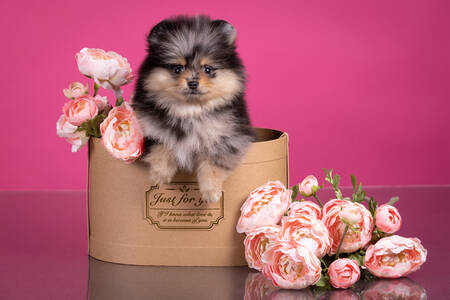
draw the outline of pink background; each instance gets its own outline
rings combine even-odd
[[[145,54],[145,37],[151,27],[163,18],[177,14],[193,14],[202,13],[230,21],[238,30],[238,49],[249,73],[247,99],[254,126],[285,130],[290,136],[291,178],[293,184],[310,173],[322,176],[322,167],[333,168],[347,179],[351,171],[367,185],[450,184],[450,148],[450,3],[446,1],[269,1],[180,1],[176,0],[131,2],[97,1],[4,1],[0,3],[2,36],[0,77],[2,96],[0,183],[0,190],[84,189],[86,176],[86,150],[72,154],[67,143],[56,136],[55,125],[65,99],[61,91],[72,81],[87,81],[77,70],[74,54],[84,47],[97,47],[118,52],[126,57],[136,72]],[[125,96],[130,97],[132,84],[125,88]],[[112,99],[112,93],[100,91]]]

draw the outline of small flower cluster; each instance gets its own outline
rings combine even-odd
[[[288,189],[279,181],[269,182],[253,191],[241,207],[241,215],[236,227],[238,233],[246,233],[245,244],[245,256],[249,267],[259,271],[277,287],[288,289],[301,289],[313,285],[320,287],[348,288],[361,278],[361,269],[366,270],[376,277],[385,278],[399,278],[417,270],[425,262],[427,252],[417,238],[407,238],[392,234],[399,230],[402,222],[401,216],[393,205],[399,199],[395,196],[386,204],[379,206],[375,200],[366,196],[361,184],[357,184],[354,176],[352,176],[353,191],[352,198],[344,198],[339,187],[340,176],[332,174],[332,170],[325,170],[325,180],[331,184],[337,197],[323,205],[316,192],[322,188],[315,176],[308,176],[300,184]],[[307,197],[314,197],[319,204],[306,200],[297,201],[297,194]],[[368,204],[369,210],[362,204],[365,200]]]
[[[128,103],[124,102],[121,86],[131,82],[134,77],[127,59],[112,51],[106,52],[101,49],[85,48],[75,55],[79,71],[85,76],[94,80],[94,89],[93,96],[89,95],[89,84],[85,85],[79,82],[74,82],[70,84],[68,89],[63,90],[64,95],[70,100],[62,107],[62,114],[56,123],[57,135],[65,139],[72,145],[72,152],[76,152],[87,143],[90,137],[102,138],[102,142],[108,151],[115,157],[128,162],[135,161],[143,152],[143,134],[132,109]],[[114,108],[110,105],[106,96],[101,96],[97,93],[100,87],[113,90],[117,99]]]

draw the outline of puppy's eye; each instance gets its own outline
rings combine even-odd
[[[180,72],[184,71],[184,67],[180,65],[177,65],[173,67],[173,72],[177,74],[182,73]]]
[[[213,70],[214,69],[210,66],[206,65],[203,67],[205,73],[208,74],[210,74]]]

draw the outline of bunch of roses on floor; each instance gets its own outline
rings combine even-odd
[[[362,272],[365,277],[398,278],[417,270],[425,262],[427,252],[417,238],[407,238],[392,234],[400,229],[402,220],[398,210],[393,206],[399,197],[392,197],[389,202],[380,206],[372,197],[367,197],[365,192],[352,174],[353,193],[351,198],[344,198],[339,187],[340,178],[337,174],[333,175],[332,171],[325,170],[325,180],[333,187],[336,197],[323,205],[317,194],[318,190],[322,188],[314,176],[308,176],[300,184],[288,189],[279,181],[272,181],[252,191],[241,208],[241,215],[236,228],[239,233],[246,233],[245,244],[245,256],[249,267],[259,271],[277,287],[288,289],[302,289],[312,285],[327,288],[349,288],[362,277]],[[298,194],[316,199],[317,203],[304,199],[297,201]],[[368,210],[362,203],[367,202]]]
[[[81,73],[94,81],[94,88],[93,95],[89,95],[90,88],[88,83],[72,82],[67,89],[63,89],[63,94],[70,100],[63,105],[61,116],[56,123],[57,135],[63,138],[72,145],[72,153],[77,151],[88,142],[90,137],[102,138],[102,142],[106,149],[115,157],[128,162],[134,161],[142,154],[143,146],[143,135],[131,106],[123,99],[121,86],[130,83],[134,77],[127,59],[112,51],[107,52],[101,49],[83,48],[76,56],[78,68]],[[115,107],[111,106],[106,96],[98,95],[99,87],[113,90],[116,98]]]

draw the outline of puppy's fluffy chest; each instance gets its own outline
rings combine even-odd
[[[180,167],[191,171],[195,165],[197,159],[200,154],[211,156],[219,155],[220,151],[232,137],[234,129],[232,113],[226,111],[219,114],[215,113],[204,113],[193,116],[185,117],[178,117],[172,116],[165,120],[165,122],[160,122],[151,116],[147,116],[144,128],[145,135],[150,137],[167,146],[171,151]]]

